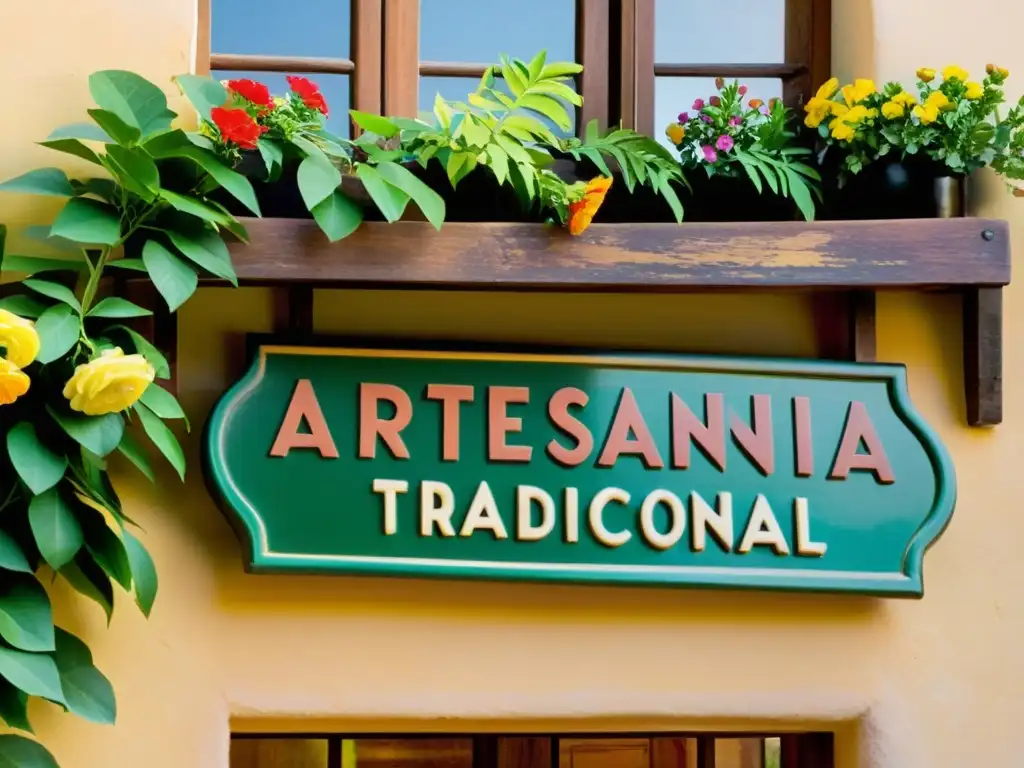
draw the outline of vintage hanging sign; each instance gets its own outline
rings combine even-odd
[[[217,403],[204,440],[208,481],[248,548],[248,566],[255,571],[294,571],[815,590],[921,596],[923,555],[948,524],[956,498],[953,467],[937,437],[911,407],[902,366],[640,354],[486,352],[442,349],[280,346],[260,344],[251,370]]]

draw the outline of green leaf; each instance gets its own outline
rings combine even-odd
[[[332,243],[347,236],[356,230],[363,220],[363,209],[339,190],[335,190],[330,196],[311,209],[311,213],[321,229]]]
[[[123,146],[131,146],[137,143],[141,137],[141,131],[125,122],[115,113],[101,109],[88,109],[87,112],[104,132],[109,135],[110,139]]]
[[[153,314],[151,311],[138,306],[131,302],[118,297],[109,297],[100,301],[87,313],[87,317],[116,318],[125,318],[149,316]]]
[[[359,164],[356,169],[357,176],[363,183],[368,193],[387,220],[393,222],[401,218],[411,196],[398,187],[388,183],[375,167],[365,164]]]
[[[21,273],[30,275],[44,272],[57,271],[79,271],[85,269],[87,264],[82,260],[76,261],[69,259],[22,256],[10,254],[3,256],[0,260],[0,272],[9,273]]]
[[[282,148],[277,142],[267,139],[260,139],[257,143],[257,147],[264,161],[268,173],[268,177],[273,178],[275,174],[275,168],[280,168],[283,164],[284,157]]]
[[[541,50],[530,62],[527,66],[529,73],[531,82],[537,80],[541,75],[545,67],[546,55],[546,51]]]
[[[107,262],[106,266],[114,268],[140,272],[145,272],[147,271],[143,261],[139,258],[122,258]]]
[[[117,205],[120,201],[121,190],[118,185],[113,179],[99,178],[91,178],[81,182],[73,180],[71,185],[75,188],[77,196],[82,196],[90,194],[112,204]]]
[[[182,305],[196,290],[198,283],[198,277],[195,271],[156,240],[148,240],[143,247],[142,258],[152,281],[172,312]]]
[[[298,186],[306,207],[310,210],[331,196],[341,183],[342,179],[339,171],[323,154],[312,154],[303,159],[299,166],[297,173]]]
[[[149,363],[153,365],[158,378],[166,379],[170,377],[169,364],[162,352],[141,335],[132,329],[122,325],[111,326],[110,330],[121,330],[129,336],[136,352],[143,355]]]
[[[248,178],[225,165],[211,152],[193,146],[176,152],[177,156],[189,158],[198,165],[217,182],[217,184],[243,204],[256,216],[261,216],[259,206],[251,183]]]
[[[130,149],[114,144],[106,145],[107,160],[112,164],[115,174],[124,186],[148,202],[152,201],[160,187],[160,179],[158,170],[153,160],[144,150],[136,148]]]
[[[763,193],[763,184],[754,167],[753,163],[743,155],[737,153],[737,159],[747,174],[751,182],[754,186],[759,194]]]
[[[71,438],[98,456],[103,457],[112,452],[121,441],[125,426],[123,417],[118,413],[112,413],[99,416],[89,416],[60,412],[48,405],[47,409],[51,416]]]
[[[0,298],[0,308],[4,309],[25,318],[37,318],[46,310],[46,306],[32,297],[24,294],[18,294]]]
[[[8,534],[0,530],[0,568],[9,571],[32,574],[33,570],[19,544]]]
[[[74,198],[68,202],[58,215],[51,228],[51,235],[82,243],[110,245],[114,245],[120,237],[120,226],[118,212],[111,206],[88,198]]]
[[[530,109],[543,115],[552,121],[560,128],[567,131],[572,128],[572,122],[566,110],[562,104],[549,96],[541,94],[528,93],[519,99],[518,106]]]
[[[803,179],[795,172],[784,166],[784,172],[788,176],[789,184],[790,194],[806,221],[813,221],[815,217],[815,208],[813,199]]]
[[[499,145],[493,143],[488,145],[486,149],[488,160],[488,164],[495,175],[499,185],[503,185],[508,177],[508,155]]]
[[[146,617],[150,615],[158,590],[158,575],[151,556],[139,540],[128,531],[124,530],[124,542],[131,566],[136,600],[137,605]]]
[[[144,430],[151,440],[177,472],[180,478],[184,480],[186,465],[185,456],[176,438],[169,428],[162,422],[158,416],[144,404],[138,402],[132,407],[139,416]]]
[[[574,75],[578,74],[583,71],[583,66],[577,63],[565,62],[556,62],[544,66],[540,73],[540,79],[544,80]]]
[[[452,114],[450,109],[440,93],[436,93],[434,103],[434,115],[437,119],[438,123],[445,133],[449,132],[451,128],[451,120]]]
[[[63,704],[64,697],[55,660],[47,653],[33,653],[0,647],[0,675],[30,696],[37,696]],[[0,766],[5,765],[0,761]],[[21,768],[22,764],[16,764]]]
[[[168,109],[166,97],[160,88],[136,74],[131,72],[118,70],[107,70],[94,73],[89,78],[90,93],[100,107],[115,114],[127,124],[140,130],[144,136],[170,129],[171,123],[176,114]]]
[[[87,646],[79,638],[61,629],[56,630],[56,649],[55,660],[66,705],[71,712],[89,721],[102,724],[114,724],[116,717],[116,705],[113,689],[109,681],[93,664],[92,655]]]
[[[99,127],[93,123],[84,122],[67,125],[57,128],[47,137],[46,141],[50,142],[62,139],[73,139],[106,143],[111,142],[111,137]]]
[[[44,280],[31,278],[23,281],[22,285],[38,293],[66,304],[81,313],[81,306],[77,298],[71,290],[62,284]]]
[[[526,88],[526,84],[521,75],[512,62],[505,56],[501,56],[501,71],[511,93],[518,99],[524,92]]]
[[[65,172],[57,168],[41,168],[23,174],[0,184],[0,191],[62,197],[74,197],[74,190]]]
[[[161,189],[158,195],[177,210],[197,217],[206,221],[227,226],[233,221],[231,217],[195,199],[178,194],[166,189]]]
[[[660,182],[658,189],[663,197],[669,205],[677,222],[682,222],[684,214],[683,206],[670,182],[667,179]]]
[[[582,97],[569,86],[563,83],[547,80],[533,84],[531,92],[538,92],[548,94],[562,99],[577,107],[582,105],[583,101]]]
[[[16,735],[2,735],[0,739],[0,768],[59,768],[58,764],[49,751],[38,742]]]
[[[96,562],[109,577],[118,583],[126,590],[130,590],[132,581],[130,565],[122,539],[107,523],[106,517],[97,510],[88,505],[79,497],[78,516],[84,532],[86,548]]]
[[[31,733],[33,730],[27,714],[28,695],[5,680],[0,679],[0,717],[10,728],[23,730]]]
[[[76,591],[96,602],[103,609],[109,625],[113,609],[113,588],[110,580],[86,552],[82,552],[73,562],[58,571]]]
[[[220,235],[205,227],[175,225],[174,229],[168,227],[165,231],[175,248],[196,265],[216,276],[227,280],[237,287],[238,282],[227,247]]]
[[[71,307],[64,304],[58,304],[43,311],[36,322],[36,330],[40,338],[40,350],[37,356],[37,361],[44,364],[52,362],[63,356],[78,342],[80,334],[80,318]]]
[[[64,475],[67,468],[67,460],[65,456],[56,454],[43,444],[37,437],[34,425],[28,421],[21,421],[10,430],[7,436],[7,444],[8,454],[17,474],[34,495],[41,494],[56,485]]]
[[[76,156],[86,161],[100,165],[100,160],[95,151],[77,139],[68,138],[66,139],[57,139],[40,142],[40,145],[57,151]]]
[[[174,81],[203,119],[209,120],[212,108],[223,106],[228,101],[228,91],[221,83],[208,76],[185,74],[173,77]]]
[[[362,129],[373,133],[384,138],[390,138],[396,135],[399,131],[398,126],[390,120],[384,117],[359,111],[351,108],[349,111],[354,122]]]
[[[38,547],[44,559],[54,570],[58,570],[72,560],[83,544],[83,532],[74,512],[55,487],[42,494],[34,497],[30,503],[28,515],[31,528]]]
[[[156,384],[152,384],[144,390],[139,400],[161,419],[181,419],[185,421],[186,430],[190,431],[190,426],[186,415],[178,402],[170,392]]]
[[[413,200],[427,219],[439,231],[445,218],[446,209],[444,199],[405,167],[395,163],[382,163],[377,166],[377,172],[385,181],[401,190]]]
[[[139,445],[126,432],[117,449],[136,466],[151,482],[155,482],[155,475],[147,456]]]
[[[7,574],[0,585],[0,635],[10,645],[21,650],[33,652],[47,652],[53,650],[54,642],[52,612],[49,599],[41,584],[32,576],[17,577]]]

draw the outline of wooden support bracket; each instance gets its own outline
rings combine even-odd
[[[313,332],[313,287],[306,285],[293,285],[273,288],[274,312],[274,329],[276,333],[284,333],[308,335]]]
[[[967,288],[963,294],[963,343],[966,407],[968,423],[972,426],[992,426],[1002,423],[1002,290],[998,288]]]

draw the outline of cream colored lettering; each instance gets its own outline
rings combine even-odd
[[[767,499],[763,494],[759,494],[754,503],[750,518],[737,552],[743,554],[750,552],[753,546],[770,546],[776,554],[785,555],[790,553],[789,546]]]
[[[827,552],[827,544],[823,542],[815,542],[811,540],[808,499],[804,497],[797,497],[794,502],[796,541],[796,551],[797,555],[820,557]]]
[[[374,479],[372,485],[373,493],[383,494],[384,535],[393,535],[397,533],[397,495],[407,493],[409,486],[408,481],[381,479]]]
[[[705,552],[708,531],[725,552],[731,551],[734,539],[733,512],[732,494],[728,492],[718,493],[716,499],[716,509],[713,509],[696,491],[690,493],[691,530],[691,549],[696,552]]]
[[[456,535],[451,520],[454,510],[454,495],[450,486],[442,482],[425,480],[421,482],[420,495],[420,536],[433,536],[435,525],[441,536],[452,537]]]
[[[478,487],[459,533],[460,537],[470,537],[478,530],[490,530],[496,539],[508,539],[508,534],[499,512],[496,501],[490,488],[486,481],[482,481]]]
[[[618,547],[628,542],[632,537],[632,533],[627,530],[612,532],[605,525],[603,519],[603,510],[608,503],[615,502],[624,505],[628,505],[630,501],[630,494],[622,489],[612,487],[601,489],[593,498],[589,507],[589,524],[594,537],[601,543],[609,547]]]
[[[645,538],[651,546],[661,550],[666,550],[677,544],[684,534],[686,521],[686,511],[682,502],[677,496],[668,490],[656,489],[648,494],[642,503],[640,512],[641,530]],[[663,505],[669,510],[670,522],[669,530],[664,533],[658,531],[654,523],[654,513],[658,505]]]
[[[564,491],[564,501],[565,542],[573,544],[579,542],[579,492],[577,488],[573,487],[567,487]]]
[[[520,485],[517,489],[517,516],[516,539],[522,541],[535,541],[543,539],[551,533],[555,524],[555,502],[551,495],[542,489],[534,486]],[[539,506],[541,513],[541,521],[534,526],[532,511],[534,502]]]

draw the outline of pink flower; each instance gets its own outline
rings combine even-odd
[[[705,159],[708,163],[715,163],[717,160],[717,154],[714,148],[710,145],[706,145],[702,147],[702,151]]]
[[[735,116],[729,119],[729,125],[734,126],[739,126],[742,122],[742,118],[738,116]]]
[[[715,107],[719,107],[721,104],[721,99],[717,96],[713,96],[709,99],[711,106]]]
[[[692,106],[692,110],[698,111],[704,108],[705,104],[704,100],[698,97],[694,102]]]
[[[733,148],[734,142],[731,136],[727,135],[723,135],[718,138],[716,145],[717,149],[723,152],[728,152]]]
[[[704,122],[708,124],[712,124],[714,119],[707,115],[701,114],[700,119]]]
[[[747,86],[743,85],[741,85],[738,89],[738,93],[740,96],[744,96],[747,92],[748,90]]]
[[[688,123],[690,118],[688,112],[680,112],[677,118],[679,123],[682,124]]]

